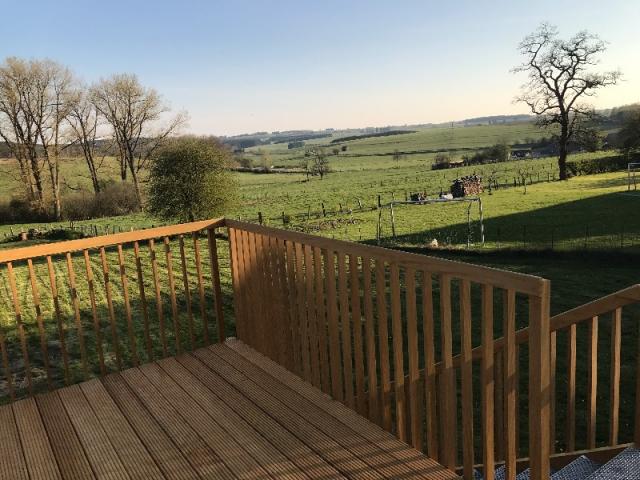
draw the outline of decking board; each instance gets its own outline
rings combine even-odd
[[[193,478],[267,480],[421,478],[448,479],[457,477],[357,414],[238,341],[230,341],[225,345],[217,345],[109,375],[0,407],[0,479],[167,479],[184,480]]]

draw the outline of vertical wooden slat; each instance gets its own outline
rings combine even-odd
[[[620,387],[620,366],[621,344],[621,332],[622,308],[617,308],[613,313],[611,339],[611,357],[610,410],[610,430],[609,445],[614,446],[618,444],[619,421]]]
[[[302,373],[302,366],[300,328],[297,310],[297,294],[296,269],[294,249],[294,244],[290,241],[286,241],[287,270],[289,302],[290,307],[288,312],[292,342],[292,354],[294,367],[293,372],[300,376]]]
[[[363,348],[362,325],[360,283],[360,279],[358,263],[358,258],[355,254],[350,254],[349,260],[350,287],[353,330],[354,361],[357,407],[357,412],[366,417],[365,375],[364,372],[364,357]]]
[[[407,334],[408,365],[409,383],[409,405],[411,432],[411,443],[414,448],[422,450],[422,415],[419,399],[419,388],[420,382],[417,328],[416,281],[416,274],[415,269],[408,266],[405,270],[406,296]]]
[[[180,330],[181,328],[177,305],[175,286],[175,282],[173,270],[173,259],[170,244],[170,240],[166,235],[163,239],[165,252],[166,264],[169,288],[170,300],[172,315],[176,353],[178,355],[180,355],[182,351]]]
[[[213,287],[217,327],[218,342],[223,343],[226,337],[225,328],[225,323],[223,309],[223,301],[221,288],[219,264],[215,233],[215,228],[208,228],[207,233],[210,256],[210,263]]]
[[[596,449],[597,399],[598,365],[598,316],[591,319],[588,325],[588,388],[587,392],[588,396],[587,401],[587,449]]]
[[[139,242],[135,241],[133,245],[134,247],[134,253],[136,266],[137,280],[141,306],[146,353],[148,361],[153,361],[154,356],[149,327],[148,309],[144,284],[144,279],[142,263],[140,253]]]
[[[438,424],[437,399],[437,379],[435,363],[435,345],[433,300],[432,277],[430,272],[423,270],[422,295],[423,346],[424,351],[425,373],[425,419],[426,429],[427,451],[428,455],[436,461],[439,457]]]
[[[46,259],[50,285],[51,294],[53,302],[56,321],[58,332],[58,338],[60,346],[60,350],[63,362],[63,368],[65,383],[68,386],[70,382],[69,365],[66,344],[66,337],[65,330],[61,313],[60,304],[55,273],[52,261],[51,256],[47,256]]]
[[[263,284],[263,290],[266,294],[263,299],[264,305],[264,311],[268,312],[267,321],[264,325],[268,330],[269,334],[265,334],[263,340],[266,341],[267,356],[278,362],[278,349],[277,345],[278,341],[277,335],[273,335],[273,332],[277,332],[278,316],[279,305],[274,305],[272,301],[267,303],[267,298],[270,299],[276,298],[277,292],[277,288],[274,283],[274,270],[272,265],[270,237],[266,235],[259,235],[257,238],[257,245],[260,244],[262,273],[261,276]]]
[[[353,378],[352,347],[351,342],[351,326],[349,306],[349,294],[347,282],[346,267],[346,259],[344,253],[338,251],[338,275],[341,331],[343,362],[343,374],[345,393],[345,402],[350,408],[355,409],[355,404]]]
[[[372,286],[371,275],[371,257],[362,257],[363,290],[365,327],[365,334],[367,365],[368,395],[368,418],[376,423],[380,424],[380,415],[378,397],[377,359],[376,352],[373,306]]]
[[[296,284],[298,315],[298,321],[300,334],[301,352],[302,367],[301,371],[304,379],[310,382],[311,378],[311,366],[309,344],[309,334],[305,294],[304,259],[303,245],[296,243],[294,248],[295,252]]]
[[[22,312],[19,298],[17,288],[14,270],[11,262],[6,263],[7,273],[14,309],[17,330],[19,335],[22,355],[24,360],[25,376],[29,394],[33,396],[33,390],[31,368],[25,329],[22,317]]]
[[[568,452],[575,451],[575,422],[576,414],[575,410],[576,368],[576,336],[577,328],[576,324],[569,325],[568,334],[567,367],[568,372],[567,387],[567,408],[565,440]]]
[[[132,359],[134,366],[138,366],[139,362],[139,357],[138,357],[136,340],[130,304],[129,291],[129,287],[125,264],[124,254],[122,244],[117,245],[118,258],[121,280],[123,296],[123,300],[125,309],[125,316],[127,324],[127,331],[128,333]]]
[[[401,294],[399,272],[399,267],[397,263],[392,263],[390,269],[391,304],[392,322],[392,335],[395,389],[396,436],[401,440],[407,442],[406,421],[406,405],[405,392],[404,369],[404,353],[401,302]]]
[[[378,328],[380,381],[381,387],[380,403],[381,407],[381,426],[386,430],[390,432],[392,429],[391,392],[391,384],[389,358],[389,345],[388,322],[386,294],[386,278],[384,261],[380,259],[376,259],[376,296]]]
[[[322,250],[318,247],[314,247],[313,251],[316,300],[318,331],[319,364],[322,390],[326,393],[331,393],[331,381],[330,364],[328,348],[328,332],[327,309],[325,305],[325,298],[323,264]]]
[[[84,333],[81,319],[78,294],[76,286],[76,278],[71,253],[66,253],[66,260],[71,297],[74,313],[79,347],[80,351],[82,368],[84,379],[87,381],[88,377],[87,354],[86,353]]]
[[[280,239],[276,239],[276,251],[275,251],[279,274],[279,281],[278,285],[279,291],[279,297],[282,308],[280,322],[280,333],[283,352],[283,364],[288,370],[293,371],[293,352],[291,347],[292,343],[290,323],[290,313],[293,307],[290,302],[287,266],[287,257],[285,240]]]
[[[40,336],[41,352],[44,367],[46,375],[48,388],[52,389],[52,383],[46,334],[44,327],[40,297],[32,259],[28,259],[27,262],[32,294],[33,302],[36,314],[36,319]]]
[[[88,250],[84,249],[83,252],[87,281],[89,292],[95,336],[96,336],[96,346],[95,346],[98,356],[101,377],[106,374],[106,370],[104,362],[104,358],[102,340],[102,334],[100,320],[97,310],[97,305],[95,295],[95,290],[93,270],[92,269]]]
[[[505,458],[505,448],[504,399],[504,357],[503,352],[498,352],[495,356],[495,372],[494,376],[495,382],[495,406],[494,410],[495,420],[495,426],[494,433],[495,443],[496,461],[503,461]]]
[[[549,439],[550,437],[550,452],[555,454],[556,432],[556,377],[557,355],[557,331],[550,332],[549,349],[550,347],[550,381],[549,390],[550,412]]]
[[[516,340],[515,333],[516,329],[515,308],[515,291],[510,289],[504,292],[504,325],[503,329],[504,335],[504,373],[505,409],[504,413],[505,425],[505,458],[506,480],[514,480],[516,476],[516,467],[517,449],[516,444],[517,428],[516,424],[517,420],[516,411],[517,407],[516,376]]]
[[[336,400],[343,401],[344,397],[342,381],[342,362],[340,346],[340,338],[338,314],[338,306],[336,292],[335,255],[333,251],[327,251],[325,257],[325,275],[326,281],[327,303],[329,342],[329,351],[331,370],[331,389],[332,395]]]
[[[457,392],[452,356],[452,345],[453,341],[452,334],[451,289],[451,277],[443,273],[440,277],[440,308],[442,364],[440,396],[440,412],[442,437],[440,462],[445,466],[452,469],[456,467],[457,459],[456,434],[457,400],[456,402]]]
[[[276,313],[276,322],[274,326],[275,346],[279,365],[287,366],[288,339],[286,335],[286,317],[287,313],[286,296],[283,279],[284,272],[281,272],[281,257],[279,243],[281,242],[275,237],[269,237],[269,253],[271,261],[271,265],[272,277],[274,306]]]
[[[183,235],[179,235],[179,244],[180,256],[184,290],[187,312],[188,329],[190,345],[192,352],[195,348],[195,344],[194,323],[191,298],[191,292],[188,274],[185,247]]]
[[[311,370],[311,382],[314,386],[319,387],[321,383],[319,360],[318,323],[316,304],[316,299],[314,289],[314,279],[313,252],[311,246],[305,244],[304,249],[305,277],[307,306],[308,304],[307,313],[309,337]]]
[[[541,296],[529,296],[529,417],[529,463],[531,480],[548,480],[550,476],[550,440],[549,433],[550,411],[550,364],[550,313],[550,289],[548,280],[541,280]]]
[[[465,479],[473,479],[474,451],[473,410],[472,345],[471,316],[471,286],[468,280],[461,280],[460,299],[461,327],[462,334],[461,338],[462,346],[461,367],[462,407],[463,471]]]
[[[249,232],[241,231],[244,266],[244,274],[245,278],[244,283],[245,298],[246,316],[246,329],[245,333],[247,343],[258,349],[255,339],[260,332],[258,330],[258,313],[261,306],[258,301],[249,301],[250,292],[257,290],[259,285],[259,276],[257,270],[257,263],[255,251],[255,236]]]
[[[243,278],[243,269],[241,265],[243,261],[242,254],[239,243],[239,234],[237,230],[229,228],[229,233],[230,253],[232,276],[235,280],[234,287],[234,296],[236,316],[239,321],[238,324],[244,326],[245,319],[244,306],[239,300],[243,298],[243,287],[241,279]],[[198,232],[193,232],[192,235],[198,285],[200,314],[201,318],[203,336],[205,345],[210,345],[209,334],[209,319],[206,310],[206,302],[203,273],[202,268],[202,261],[198,236]]]
[[[154,286],[156,309],[158,320],[159,331],[162,348],[162,353],[163,357],[168,357],[168,348],[163,308],[163,304],[161,290],[161,285],[160,281],[154,240],[150,238],[149,243],[148,242],[151,261]]]
[[[481,293],[482,323],[482,356],[481,373],[482,395],[482,436],[483,458],[482,462],[484,466],[483,475],[483,480],[494,480],[494,467],[495,463],[494,448],[494,393],[495,389],[494,376],[494,335],[493,288],[489,285],[483,284]]]

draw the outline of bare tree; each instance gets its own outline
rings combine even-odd
[[[324,148],[317,146],[316,147],[312,147],[308,150],[309,154],[312,158],[311,169],[312,174],[320,176],[321,180],[324,178],[324,175],[330,172],[330,167],[328,157]]]
[[[589,115],[592,109],[579,102],[581,98],[595,95],[596,91],[603,87],[616,84],[622,74],[618,71],[595,73],[588,70],[598,64],[598,56],[606,50],[606,44],[597,36],[583,30],[567,40],[560,39],[556,28],[547,24],[542,24],[535,32],[527,36],[519,45],[520,52],[525,58],[522,64],[514,68],[514,72],[525,72],[528,76],[528,81],[523,85],[521,94],[516,100],[526,103],[532,112],[539,117],[539,124],[543,126],[558,125],[560,130],[558,139],[560,179],[567,179],[566,161],[568,150],[568,144],[575,132],[575,128],[581,116]]]
[[[95,105],[90,101],[87,89],[83,87],[79,87],[74,94],[75,98],[67,120],[70,126],[74,139],[74,143],[80,146],[87,166],[94,191],[96,194],[100,192],[101,188],[98,176],[98,170],[96,150],[98,126],[100,118],[100,114]]]
[[[159,126],[159,122],[168,109],[157,91],[143,86],[134,74],[119,74],[102,80],[91,88],[91,99],[97,109],[111,126],[120,155],[121,177],[125,181],[128,171],[134,184],[139,207],[143,206],[139,175],[140,170],[147,165],[152,154],[163,142],[168,137],[177,131],[187,121],[184,114],[176,115],[167,125]]]

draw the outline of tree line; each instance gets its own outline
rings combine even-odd
[[[61,161],[72,151],[79,151],[84,159],[94,193],[98,194],[105,186],[99,175],[99,167],[107,154],[117,157],[121,181],[131,181],[135,192],[136,202],[142,208],[141,170],[147,167],[154,152],[186,123],[186,113],[179,113],[167,118],[169,108],[155,89],[144,86],[134,74],[114,74],[89,85],[83,82],[66,66],[48,59],[24,59],[9,56],[0,66],[0,140],[4,141],[18,165],[18,179],[28,202],[38,211],[49,211],[56,220],[62,219],[61,185]]]

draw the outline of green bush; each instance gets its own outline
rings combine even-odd
[[[640,160],[640,156],[635,158],[622,155],[611,155],[611,156],[596,158],[574,159],[569,159],[567,162],[567,170],[571,176],[586,175],[626,170],[629,162]]]
[[[138,212],[139,208],[135,193],[135,187],[131,183],[115,181],[103,185],[102,190],[97,194],[85,191],[78,192],[64,196],[62,200],[62,208],[64,220],[84,220],[109,216],[116,216],[125,215]]]

